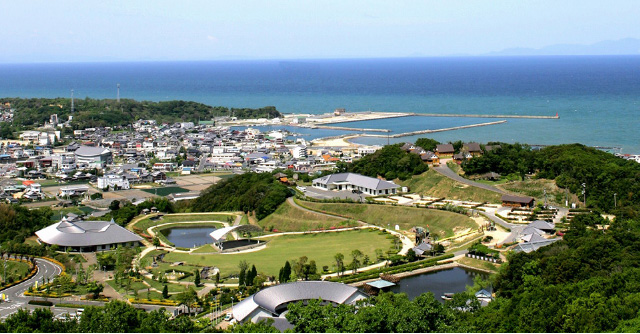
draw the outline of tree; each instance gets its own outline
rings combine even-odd
[[[115,211],[119,210],[120,206],[120,201],[116,200],[114,200],[110,203],[109,208],[110,210]]]
[[[158,237],[156,236],[154,236],[153,240],[152,238],[152,243],[155,248],[157,249],[161,244],[161,243]]]
[[[360,266],[360,259],[363,255],[363,254],[360,250],[356,249],[351,252],[352,257],[352,261],[351,268],[353,271],[354,274]]]
[[[425,150],[435,152],[436,146],[441,143],[436,140],[428,138],[420,138],[416,140],[415,145],[421,147]]]
[[[98,298],[100,294],[104,289],[104,286],[94,281],[92,281],[92,282],[88,284],[86,290],[91,294],[91,298],[94,299]]]
[[[413,249],[409,249],[406,255],[406,258],[408,262],[412,262],[416,260],[417,258],[415,251]]]
[[[197,269],[195,269],[194,272],[194,283],[196,287],[200,285],[201,281],[200,275],[200,271]]]
[[[193,287],[189,287],[187,291],[181,293],[176,296],[176,300],[181,304],[187,306],[189,315],[191,312],[191,308],[193,304],[197,302],[197,294]]]
[[[168,299],[169,297],[168,285],[167,287],[166,283],[163,287],[162,294],[163,299]]]
[[[246,285],[245,279],[246,275],[245,269],[241,269],[238,277],[239,281],[238,283],[240,287]]]
[[[215,276],[215,281],[216,285],[220,283],[220,272],[218,271]]]
[[[283,267],[280,275],[279,276],[279,281],[282,283],[288,282],[291,278],[290,279],[291,273],[291,266],[289,262],[290,261],[286,261],[284,267]]]
[[[336,272],[337,272],[339,276],[343,274],[342,273],[344,269],[344,256],[342,253],[338,253],[334,255],[334,259],[336,264]]]

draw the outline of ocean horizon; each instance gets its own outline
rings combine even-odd
[[[417,137],[430,137],[442,141],[460,140],[486,142],[493,141],[518,142],[543,145],[579,142],[591,146],[621,147],[623,153],[640,153],[640,144],[636,131],[640,114],[640,56],[540,56],[536,57],[483,57],[281,60],[248,60],[226,61],[1,64],[0,97],[69,97],[72,88],[76,98],[116,98],[116,84],[121,84],[120,97],[154,101],[189,100],[216,106],[253,108],[272,105],[284,113],[325,113],[343,107],[350,111],[369,111],[460,114],[527,115],[561,116],[558,120],[509,119],[503,124],[394,139],[390,142],[414,141]],[[402,118],[366,123],[373,127],[389,128],[395,132],[401,132],[405,129],[437,128],[442,121],[425,117],[424,125]],[[360,138],[353,141],[371,144],[387,143],[385,138]],[[454,126],[468,121],[454,119],[447,123]]]

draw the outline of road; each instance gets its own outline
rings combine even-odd
[[[36,261],[38,269],[36,274],[31,278],[19,284],[1,291],[3,293],[9,297],[10,301],[0,303],[0,319],[4,319],[11,314],[15,313],[19,308],[35,309],[37,306],[27,304],[30,299],[33,298],[23,296],[24,292],[37,281],[41,283],[44,276],[51,280],[62,272],[62,267],[47,260],[37,258]],[[55,315],[67,312],[69,311],[61,308],[51,308]]]
[[[445,162],[444,162],[439,165],[432,168],[439,173],[449,178],[461,183],[471,186],[487,190],[501,194],[506,194],[506,192],[493,186],[481,183],[476,182],[466,179],[459,175],[449,168]]]

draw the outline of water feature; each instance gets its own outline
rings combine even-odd
[[[160,232],[172,243],[177,247],[191,248],[195,246],[199,246],[212,243],[213,239],[208,235],[216,229],[212,226],[208,227],[195,226],[197,227],[175,227],[161,230]]]
[[[443,301],[440,297],[445,293],[455,293],[465,291],[467,285],[472,286],[475,276],[480,275],[486,279],[486,274],[457,267],[456,268],[448,269],[404,278],[398,282],[396,286],[392,287],[391,291],[395,293],[406,293],[411,300],[425,292],[432,292],[437,300]]]

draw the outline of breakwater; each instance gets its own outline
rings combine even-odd
[[[328,129],[339,130],[348,131],[369,132],[383,132],[388,133],[392,130],[384,129],[360,128],[343,127],[326,125],[314,125],[309,127],[312,129]]]
[[[531,119],[559,119],[559,115],[557,114],[553,116],[525,115],[502,115],[480,114],[450,114],[420,113],[412,113],[411,116],[441,117],[455,117],[478,118],[508,118]]]
[[[481,123],[468,125],[451,127],[447,128],[436,129],[430,130],[432,129],[414,131],[390,135],[370,134],[363,134],[360,136],[367,137],[390,138],[397,138],[416,135],[423,134],[456,130],[468,128],[472,128],[477,127],[493,125],[505,123],[508,122],[505,120],[500,120],[500,121]]]

